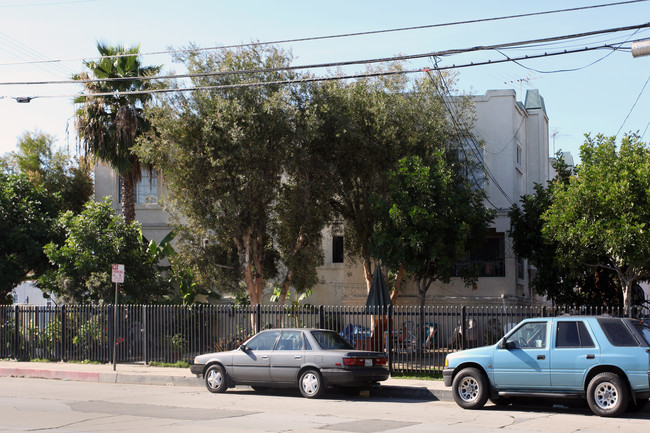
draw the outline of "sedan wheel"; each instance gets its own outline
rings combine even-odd
[[[452,391],[454,399],[458,405],[466,409],[479,409],[483,407],[487,401],[489,396],[489,382],[482,372],[474,368],[466,368],[459,372],[454,378],[452,386]]]
[[[623,413],[627,407],[629,402],[629,392],[627,386],[619,376],[613,373],[606,372],[596,375],[589,384],[587,392],[587,399],[592,412],[600,416],[617,416]]]
[[[299,380],[299,385],[300,391],[303,396],[307,398],[317,398],[321,396],[324,392],[324,386],[322,378],[319,372],[315,370],[310,369],[302,373]]]
[[[222,393],[226,391],[228,387],[227,382],[227,378],[222,366],[218,365],[213,365],[208,368],[205,374],[205,380],[206,386],[209,391],[213,393]]]

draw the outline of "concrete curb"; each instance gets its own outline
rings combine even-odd
[[[78,371],[67,368],[63,370],[59,369],[12,367],[0,367],[0,377],[32,378],[106,383],[121,384],[130,384],[168,386],[180,386],[203,387],[204,383],[202,379],[194,376],[182,375],[148,374],[140,374],[132,372],[118,372]],[[389,379],[389,384],[385,383],[370,389],[369,395],[378,398],[385,398],[430,401],[454,401],[451,391],[447,389],[439,389],[439,386],[427,386],[427,381],[413,381],[405,380],[409,385],[394,385],[400,379]]]

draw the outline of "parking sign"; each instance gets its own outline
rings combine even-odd
[[[112,267],[112,282],[115,283],[124,283],[124,265],[122,264],[113,264]]]

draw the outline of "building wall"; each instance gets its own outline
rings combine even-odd
[[[149,240],[153,240],[159,242],[170,232],[171,228],[168,214],[163,210],[160,202],[154,203],[135,203],[136,219],[142,226],[142,230],[145,237]],[[95,200],[100,201],[105,197],[111,197],[113,207],[117,213],[121,213],[121,206],[118,199],[119,195],[119,177],[116,172],[105,165],[98,163],[95,168]],[[158,200],[164,200],[164,188],[159,178],[158,185]],[[149,182],[146,179],[141,182]]]

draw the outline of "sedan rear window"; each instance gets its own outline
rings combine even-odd
[[[348,349],[355,349],[344,337],[335,332],[321,331],[312,331],[311,333],[319,345],[323,350]]]

